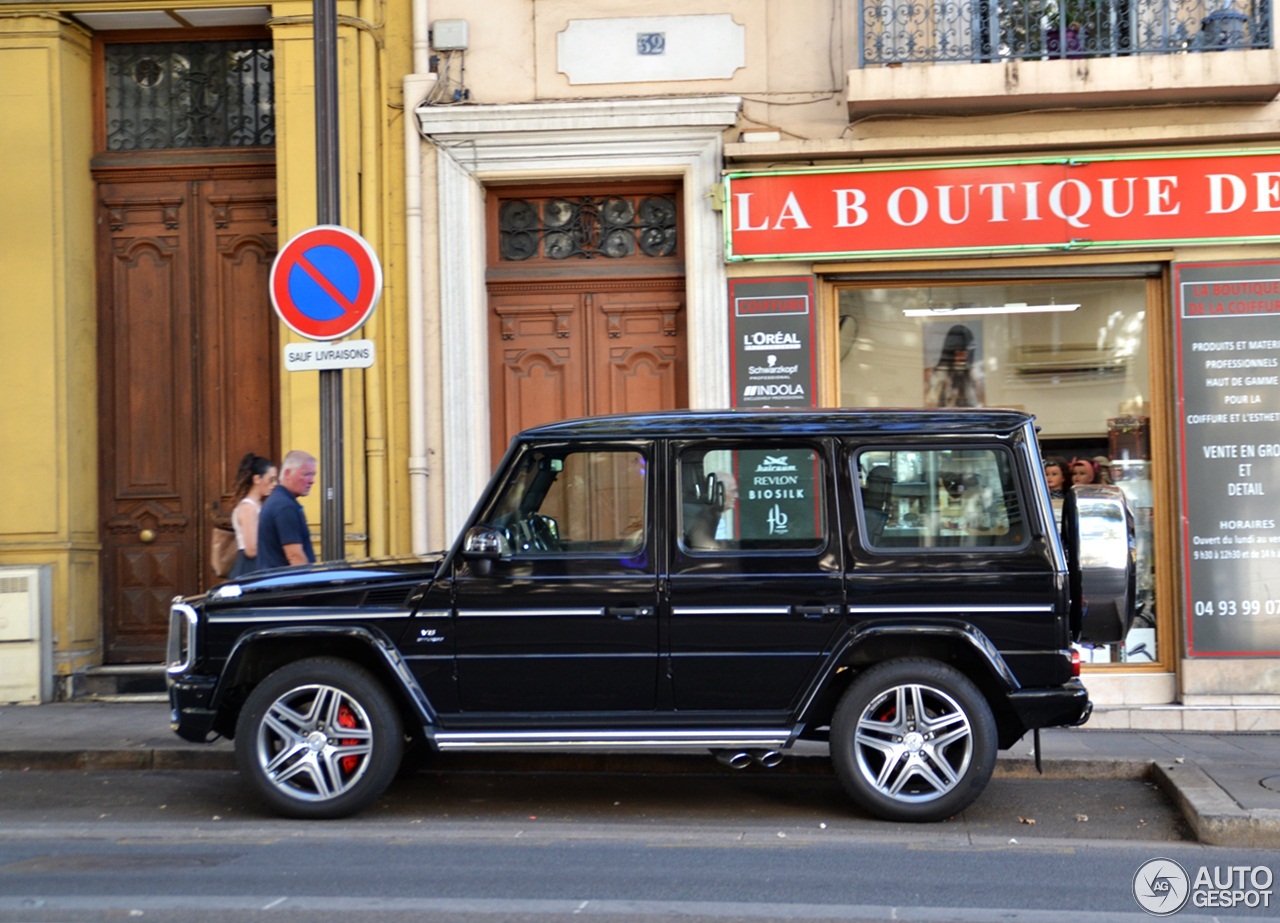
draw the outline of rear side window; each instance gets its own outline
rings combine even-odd
[[[1026,533],[1010,453],[1001,447],[984,448],[917,448],[865,449],[854,455],[854,474],[860,489],[861,530],[865,546],[877,550],[928,549],[953,550],[975,547],[1016,548],[1025,545]]]
[[[826,495],[821,455],[814,447],[772,443],[755,447],[686,447],[678,457],[678,473],[681,495],[678,511],[680,542],[690,551],[725,552],[751,551],[808,552],[824,546],[826,539]]]

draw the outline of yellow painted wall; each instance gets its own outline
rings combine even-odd
[[[372,320],[353,337],[375,340],[378,358],[373,369],[343,372],[346,546],[348,557],[404,553],[409,549],[408,490],[404,467],[391,461],[407,457],[407,411],[402,398],[406,350],[403,341],[403,195],[394,177],[403,174],[402,112],[390,102],[409,59],[409,0],[388,3],[346,0],[338,4],[340,223],[366,237],[384,266],[384,294]],[[281,243],[316,223],[314,59],[311,0],[287,0],[274,5],[271,26],[275,46],[278,186]],[[319,456],[320,406],[319,373],[281,371],[282,449],[303,448]],[[322,468],[319,487],[305,503],[313,530],[319,534],[321,497],[327,475]],[[281,342],[300,339],[281,327]]]
[[[408,354],[405,291],[405,202],[403,176],[405,167],[403,77],[412,67],[412,11],[410,1],[361,0],[358,11],[362,20],[376,25],[361,31],[360,99],[363,103],[361,169],[363,185],[361,227],[382,260],[384,279],[383,299],[363,334],[377,343],[378,365],[365,374],[365,422],[364,447],[368,501],[368,553],[375,557],[410,552],[411,534],[408,474]]]
[[[90,173],[93,114],[90,32],[34,2],[8,4],[0,14],[0,165],[0,269],[6,282],[0,299],[0,567],[44,565],[51,568],[56,670],[63,677],[102,661],[100,583],[99,537],[94,185]],[[401,554],[409,550],[407,363],[404,302],[403,119],[399,85],[411,59],[410,0],[339,0],[341,221],[370,240],[384,265],[384,296],[373,319],[357,336],[375,340],[379,356],[373,370],[344,372],[344,406],[346,427],[345,528],[349,556]],[[311,0],[283,0],[270,7],[276,51],[278,193],[280,243],[315,223],[316,208]],[[282,446],[305,448],[320,455],[318,373],[281,373]],[[71,0],[66,7],[74,11],[119,10],[120,3]],[[319,532],[320,493],[315,490],[307,506],[314,527]],[[129,8],[151,10],[173,5],[142,0]],[[192,0],[184,6],[225,7],[236,3]],[[282,326],[281,343],[292,337]]]
[[[0,311],[0,510],[0,565],[46,565],[52,569],[54,652],[57,673],[64,675],[101,659],[98,551],[96,337],[93,279],[93,198],[89,172],[91,111],[89,40],[79,28],[53,15],[0,17],[0,158],[6,182],[0,184],[0,278],[5,279]]]

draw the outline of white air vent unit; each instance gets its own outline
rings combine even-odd
[[[1099,347],[1094,344],[1065,343],[1052,345],[1023,344],[1016,349],[1013,366],[1019,376],[1093,376],[1123,374],[1130,358],[1129,354],[1123,352],[1117,347]]]
[[[22,568],[0,568],[0,702],[47,702],[52,696],[52,666],[50,596],[50,575],[48,567]]]

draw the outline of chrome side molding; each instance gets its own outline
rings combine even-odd
[[[440,750],[564,748],[625,749],[670,749],[674,747],[688,747],[772,751],[784,748],[793,735],[788,728],[767,729],[656,729],[640,731],[576,731],[568,730],[471,732],[435,730],[430,733],[433,741]]]

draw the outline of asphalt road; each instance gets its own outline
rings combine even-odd
[[[232,772],[0,772],[0,921],[162,920],[275,921],[566,921],[594,917],[617,921],[839,920],[1078,921],[1082,910],[1098,920],[1150,920],[1133,899],[1132,878],[1141,864],[1160,855],[1189,866],[1263,864],[1280,870],[1280,853],[1214,849],[1191,843],[1174,809],[1153,786],[1139,781],[996,779],[976,805],[947,823],[920,826],[883,823],[856,813],[831,777],[755,773],[662,776],[615,773],[425,773],[396,783],[387,797],[365,814],[344,821],[302,822],[274,818],[249,799]],[[1218,919],[1280,917],[1280,910],[1218,911]],[[1212,918],[1188,906],[1174,918],[1183,921]]]

